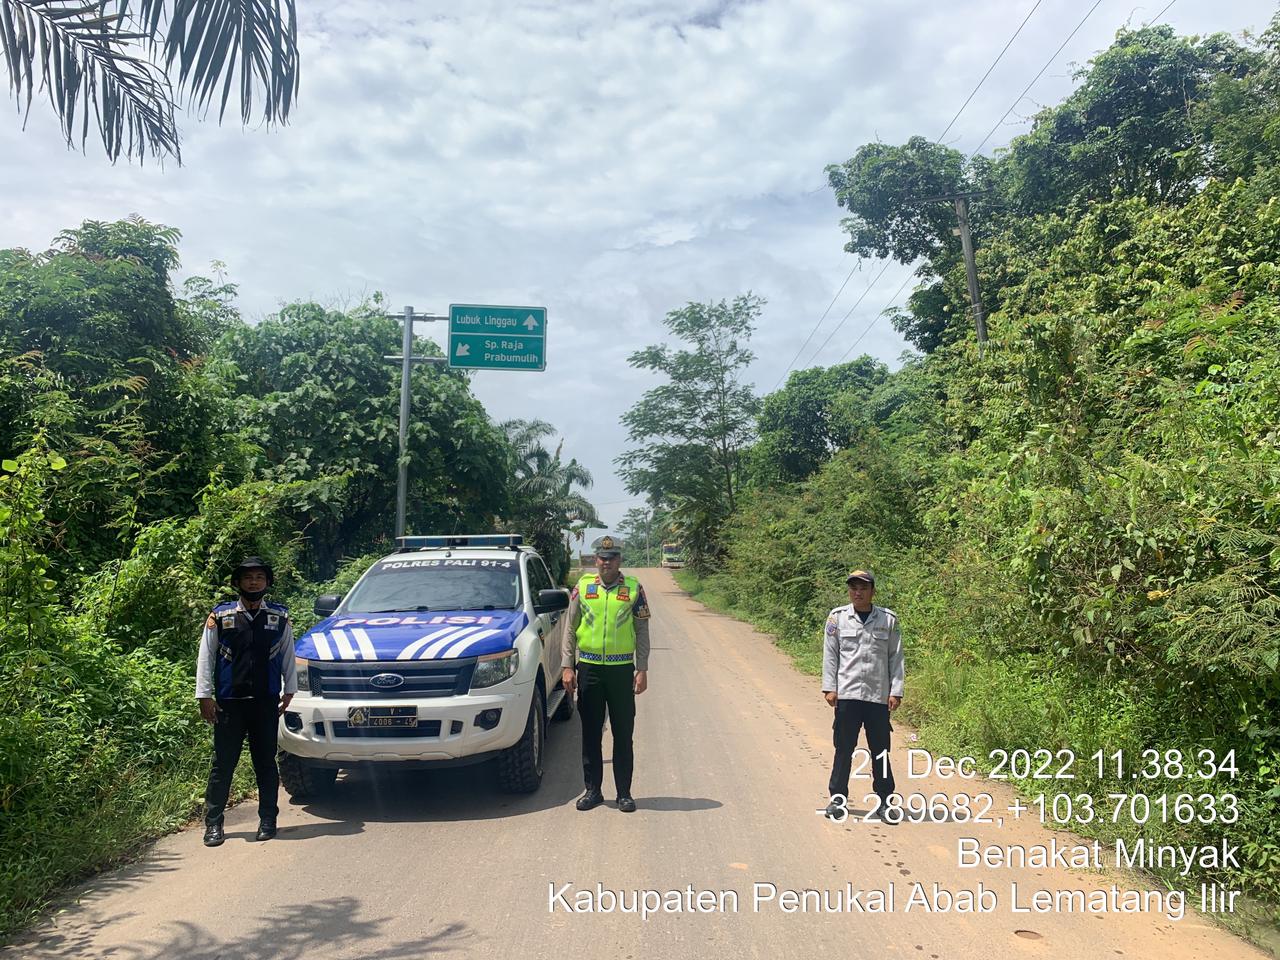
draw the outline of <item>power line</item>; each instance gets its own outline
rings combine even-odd
[[[842,364],[849,355],[886,311],[893,306],[915,274],[914,270],[909,272],[903,282],[893,296],[862,331],[838,362]]]
[[[1013,43],[1043,0],[1037,0],[1001,50],[942,132],[935,140],[941,141],[964,111]],[[862,261],[860,257],[847,275],[829,304],[775,384],[773,390],[776,391],[815,335],[853,275],[861,265]],[[871,284],[842,320],[813,355],[810,362],[818,355],[869,291],[876,281]],[[888,269],[887,261],[876,280]]]
[[[1006,112],[971,153],[970,159],[975,156],[996,132],[1016,107],[1071,40],[1101,3],[1103,0],[1096,0],[1093,5],[1032,79]]]
[[[1076,26],[1060,45],[1010,107],[992,129],[973,151],[970,157],[976,156],[979,151],[999,128],[1008,116],[1029,91],[1071,40],[1101,3],[1103,0],[1095,0],[1094,4],[1085,14]],[[909,273],[894,295],[886,305],[876,314],[850,346],[839,362],[843,362],[884,314],[889,309],[894,305],[914,275],[914,271]],[[1171,7],[1176,0],[1171,0],[1152,20],[1158,19]],[[1019,26],[1018,33],[1023,28]],[[1013,34],[1016,38],[1017,32]]]
[[[840,329],[887,270],[893,261],[890,259],[885,261],[884,265],[849,310],[810,357],[808,363],[812,364],[817,357]]]
[[[1163,9],[1152,18],[1142,25],[1144,26],[1148,26],[1161,18],[1174,4],[1177,0],[1170,0]]]
[[[943,131],[935,140],[940,143],[969,104],[1020,33],[1043,0],[1037,0],[1024,19],[1008,40],[1005,45]]]
[[[830,303],[810,332],[801,346],[778,380],[771,392],[776,391],[783,380],[793,367],[796,361],[812,339],[851,278],[863,261],[860,257],[851,269]]]

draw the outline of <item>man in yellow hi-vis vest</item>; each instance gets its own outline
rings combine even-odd
[[[582,725],[585,792],[575,804],[583,812],[604,803],[601,789],[603,776],[602,741],[606,712],[612,729],[613,749],[612,764],[619,811],[630,813],[637,809],[631,794],[635,697],[646,690],[649,647],[649,609],[642,586],[635,578],[620,573],[622,543],[606,535],[594,543],[598,572],[584,575],[572,593],[564,632],[562,681],[568,697],[578,690],[578,706]]]

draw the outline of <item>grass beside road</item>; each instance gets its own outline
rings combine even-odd
[[[1008,779],[1028,803],[1042,793],[1051,807],[1055,795],[1092,794],[1100,810],[1111,810],[1105,795],[1110,792],[1161,794],[1185,789],[1174,781],[1167,792],[1154,780],[1145,789],[1099,779],[1088,773],[1088,756],[1095,748],[1120,749],[1135,757],[1166,722],[1149,690],[1125,689],[1112,678],[1084,676],[1070,672],[1047,673],[1004,660],[956,657],[945,646],[947,609],[924,602],[927,595],[913,591],[894,602],[902,611],[916,611],[906,622],[907,689],[900,716],[918,731],[919,745],[938,757],[975,756],[980,770],[990,770],[989,753],[994,749],[1072,748],[1079,759],[1080,778],[1060,783]],[[688,567],[672,571],[675,580],[691,597],[712,610],[750,624],[771,638],[804,675],[821,675],[821,623],[787,636],[760,616],[734,602],[724,574],[701,577]],[[1177,824],[1138,824],[1122,816],[1119,823],[1074,824],[1064,840],[1077,835],[1102,841],[1106,850],[1120,837],[1130,844],[1144,836],[1149,843],[1187,846],[1218,841],[1225,831],[1203,830],[1191,835]],[[1275,905],[1243,897],[1235,913],[1214,916],[1227,928],[1280,958],[1280,914]],[[1189,915],[1198,901],[1201,880],[1239,887],[1229,874],[1180,876],[1173,868],[1143,871],[1155,885],[1186,891]]]

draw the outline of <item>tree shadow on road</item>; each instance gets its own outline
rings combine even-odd
[[[194,922],[174,921],[157,938],[104,950],[102,943],[87,944],[87,935],[58,946],[43,942],[39,956],[72,960],[106,957],[116,960],[228,960],[232,958],[257,958],[357,957],[363,960],[404,960],[455,951],[471,954],[479,949],[475,934],[460,922],[448,923],[424,935],[399,940],[385,929],[391,918],[359,919],[363,903],[353,896],[282,906],[268,916],[261,917],[251,929],[229,935],[214,931]]]
[[[179,868],[182,858],[175,853],[159,851],[149,844],[142,855],[136,860],[114,868],[107,866],[82,884],[59,894],[26,931],[17,933],[9,940],[0,940],[0,957],[23,956],[35,948],[59,950],[86,951],[96,931],[76,927],[69,921],[85,908],[104,900],[115,892],[143,886],[155,875],[174,871]],[[91,956],[91,952],[70,952],[67,956]],[[114,920],[126,919],[133,914],[120,914]]]

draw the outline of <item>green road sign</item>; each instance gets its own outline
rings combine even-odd
[[[544,307],[529,307],[452,304],[449,313],[448,365],[452,368],[545,371],[545,355],[547,312]]]

